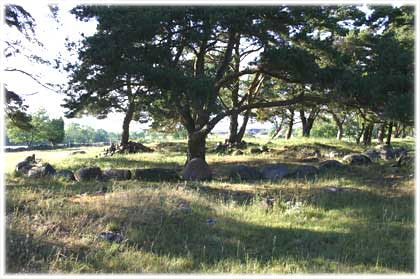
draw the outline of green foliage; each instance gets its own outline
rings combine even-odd
[[[322,121],[316,121],[313,126],[311,130],[311,136],[315,137],[328,138],[335,138],[337,134],[337,128],[334,123],[330,120]]]
[[[56,119],[50,119],[45,109],[42,109],[37,112],[31,116],[30,129],[23,129],[18,126],[14,125],[15,122],[9,121],[7,127],[7,134],[11,142],[17,143],[21,143],[23,142],[30,146],[35,142],[43,142],[47,141],[53,144],[56,144],[62,142],[64,138],[64,122],[62,118]]]

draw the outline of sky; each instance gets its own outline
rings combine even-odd
[[[4,28],[6,32],[6,38],[19,38],[29,48],[33,48],[38,52],[42,53],[42,57],[50,59],[55,59],[60,52],[64,60],[73,61],[78,57],[74,54],[70,56],[65,47],[66,37],[71,41],[76,41],[81,39],[81,32],[88,36],[94,33],[96,28],[96,22],[81,22],[68,12],[75,4],[70,1],[66,3],[62,1],[59,6],[59,22],[55,21],[46,5],[41,5],[35,1],[29,2],[29,1],[22,5],[35,18],[36,24],[36,36],[45,46],[41,48],[26,44],[22,35],[14,29]],[[34,112],[42,108],[46,109],[49,115],[54,118],[63,117],[65,124],[75,123],[90,126],[96,129],[103,129],[114,132],[121,132],[124,115],[120,113],[110,113],[106,119],[99,120],[91,116],[84,116],[83,118],[71,119],[64,118],[64,110],[61,106],[65,95],[43,88],[31,79],[19,73],[7,72],[2,72],[3,78],[9,89],[16,92],[24,97],[26,103],[29,107],[28,112]],[[34,74],[39,73],[40,79],[45,82],[56,82],[65,83],[67,79],[67,74],[52,69],[51,67],[29,63],[23,58],[22,54],[6,60],[6,67],[22,69]],[[269,123],[252,122],[247,125],[248,129],[255,128],[269,128],[273,125]],[[214,131],[228,130],[229,121],[226,117],[215,127]],[[148,124],[142,124],[132,121],[130,130],[134,131],[148,127]]]
[[[66,37],[71,41],[76,41],[81,39],[81,32],[88,36],[94,33],[96,29],[96,24],[94,21],[88,22],[81,22],[68,12],[75,4],[59,4],[59,22],[55,21],[46,5],[40,5],[33,2],[28,2],[22,5],[33,17],[36,23],[35,31],[36,37],[45,45],[42,48],[26,43],[22,35],[16,29],[4,28],[6,32],[6,38],[19,38],[29,50],[31,48],[41,53],[43,57],[50,59],[56,58],[60,52],[66,60],[72,61],[76,58],[75,54],[71,55],[66,51],[65,47]],[[99,120],[92,116],[83,116],[82,118],[68,119],[64,117],[64,108],[60,106],[64,101],[64,95],[47,89],[38,84],[30,78],[20,73],[12,72],[2,72],[3,79],[10,90],[14,91],[22,96],[29,107],[28,112],[32,113],[44,108],[52,118],[56,118],[63,117],[66,126],[73,123],[90,126],[96,129],[103,129],[114,132],[121,132],[124,115],[121,113],[110,113],[106,119]],[[65,83],[67,79],[67,74],[53,69],[49,66],[30,63],[21,55],[18,55],[6,61],[6,67],[22,69],[32,74],[38,75],[40,80],[44,82],[56,82]],[[229,125],[228,118],[221,121],[214,129],[214,131],[220,131],[227,130]],[[132,131],[148,128],[149,124],[142,124],[132,121],[129,129]],[[252,122],[248,124],[248,128],[270,128],[272,124]]]

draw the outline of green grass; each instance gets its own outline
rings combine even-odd
[[[296,139],[292,141],[276,140],[267,145],[273,150],[269,154],[232,156],[209,153],[206,159],[215,172],[214,180],[206,182],[148,182],[142,181],[72,182],[51,178],[37,180],[13,176],[13,169],[16,163],[32,153],[57,168],[75,170],[81,166],[95,165],[104,168],[129,168],[162,167],[181,170],[185,160],[185,142],[162,147],[159,152],[94,158],[102,148],[83,148],[88,154],[69,156],[70,150],[6,153],[6,240],[7,272],[54,273],[282,273],[414,273],[414,180],[409,170],[391,168],[391,162],[378,161],[369,166],[349,166],[341,170],[329,171],[310,178],[291,178],[278,181],[230,181],[226,176],[228,167],[233,164],[245,164],[257,166],[267,163],[282,162],[294,165],[303,151],[316,147],[326,152],[333,150],[352,152],[363,151],[361,147],[350,143],[316,139]],[[120,230],[128,240],[120,244],[106,242],[97,236],[105,230]],[[266,210],[263,200],[268,194],[277,197],[272,210]],[[345,189],[337,193],[325,191],[327,185]],[[395,143],[413,148],[415,142],[407,140]],[[105,185],[109,191],[104,195],[94,194]],[[215,219],[215,224],[206,224],[209,218]],[[209,151],[216,142],[209,141]],[[287,149],[284,145],[297,147]],[[286,157],[283,150],[289,150]]]

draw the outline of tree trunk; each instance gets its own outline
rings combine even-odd
[[[394,122],[390,121],[388,127],[388,131],[387,135],[386,144],[389,145],[391,144],[391,139],[392,133],[393,123]]]
[[[402,129],[401,136],[402,138],[406,138],[407,135],[406,126],[403,126]]]
[[[237,135],[237,143],[243,142],[242,141],[243,137],[245,133],[247,124],[249,120],[249,115],[250,117],[251,110],[247,110],[244,116],[244,118],[240,129]]]
[[[363,123],[361,129],[360,128],[359,133],[356,138],[356,143],[359,144],[360,144],[360,140],[362,136],[363,135],[365,130],[365,125],[366,127],[365,123]]]
[[[383,140],[385,136],[385,132],[386,122],[385,122],[381,124],[380,125],[378,132],[378,142],[382,144],[383,142]]]
[[[284,118],[282,118],[282,119],[279,125],[278,125],[271,138],[272,139],[276,138],[277,136],[280,132],[282,128],[284,122]]]
[[[123,121],[121,141],[120,143],[121,145],[125,145],[128,144],[129,138],[129,131],[130,123],[133,117],[134,111],[134,105],[131,103],[130,103],[127,110]]]
[[[187,158],[187,162],[194,158],[200,158],[204,160],[205,160],[205,151],[206,140],[207,134],[205,134],[201,132],[191,132],[193,133],[188,133],[188,143]]]
[[[401,125],[397,123],[395,123],[394,128],[395,126],[394,134],[394,138],[398,138],[400,137],[401,129]]]
[[[305,137],[310,137],[310,132],[313,126],[314,121],[317,115],[317,112],[314,110],[316,109],[312,109],[310,113],[308,118],[305,117],[305,113],[304,110],[300,110],[300,116],[302,123],[302,136]]]
[[[228,138],[229,143],[233,143],[237,142],[237,138],[238,134],[237,135],[238,125],[238,115],[237,113],[233,113],[230,117],[229,132],[229,140]]]
[[[337,114],[331,111],[330,113],[331,113],[336,124],[338,130],[337,131],[337,140],[342,140],[343,132],[343,124],[344,120],[341,120]]]
[[[338,130],[337,133],[337,140],[341,141],[343,136],[343,126],[341,122],[340,121],[339,125],[337,125]]]
[[[366,127],[363,134],[363,144],[366,146],[371,144],[371,137],[373,129],[373,123],[369,123]]]
[[[293,131],[294,117],[294,110],[292,109],[291,108],[290,113],[288,127],[287,133],[286,134],[286,138],[287,140],[290,139]]]

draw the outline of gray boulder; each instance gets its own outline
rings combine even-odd
[[[293,176],[300,177],[304,177],[313,175],[317,174],[319,170],[315,167],[310,165],[299,165],[295,170],[293,174]]]
[[[131,171],[127,169],[108,169],[103,171],[103,178],[108,179],[123,180],[127,180],[131,179]]]
[[[17,164],[15,170],[19,173],[28,174],[29,170],[33,167],[36,162],[35,158],[35,154],[32,155],[27,157],[22,161]]]
[[[348,164],[353,165],[368,164],[372,163],[371,159],[367,156],[363,154],[350,154],[343,157],[342,161]]]
[[[188,180],[210,180],[212,177],[212,172],[208,164],[203,159],[199,158],[192,158],[186,165],[182,173],[182,178]]]
[[[231,168],[229,172],[229,177],[233,179],[250,180],[255,180],[263,178],[261,173],[257,168],[244,165],[237,165],[232,167]]]
[[[77,181],[86,181],[96,179],[101,179],[102,177],[102,172],[100,168],[98,167],[83,167],[85,168],[80,168],[80,169],[76,171],[74,175]]]
[[[134,172],[134,179],[140,180],[157,181],[170,181],[179,180],[179,176],[177,172],[175,170],[160,168],[151,168],[147,169],[136,169]]]
[[[45,162],[42,166],[34,167],[30,169],[28,173],[28,177],[35,178],[45,177],[55,175],[56,171],[50,164],[46,163]]]
[[[244,154],[243,151],[240,150],[236,150],[232,152],[232,155],[238,156],[239,155],[243,155]]]
[[[381,157],[379,152],[378,151],[373,149],[370,149],[366,151],[362,154],[368,156],[371,160],[375,160],[380,158]]]
[[[343,166],[343,164],[336,160],[327,160],[322,162],[321,162],[319,166],[319,170],[321,171],[329,169],[335,169],[342,168]]]
[[[250,151],[251,154],[259,154],[263,152],[264,151],[257,147],[253,148],[251,148]]]
[[[57,177],[62,177],[67,180],[72,181],[76,180],[75,179],[74,174],[72,171],[68,170],[62,170],[58,171],[55,175]]]
[[[86,151],[80,150],[79,151],[75,151],[71,153],[71,155],[86,154]]]
[[[264,179],[268,179],[273,180],[280,179],[291,173],[291,172],[290,168],[284,165],[280,164],[271,164],[267,165],[264,165],[260,170]]]

